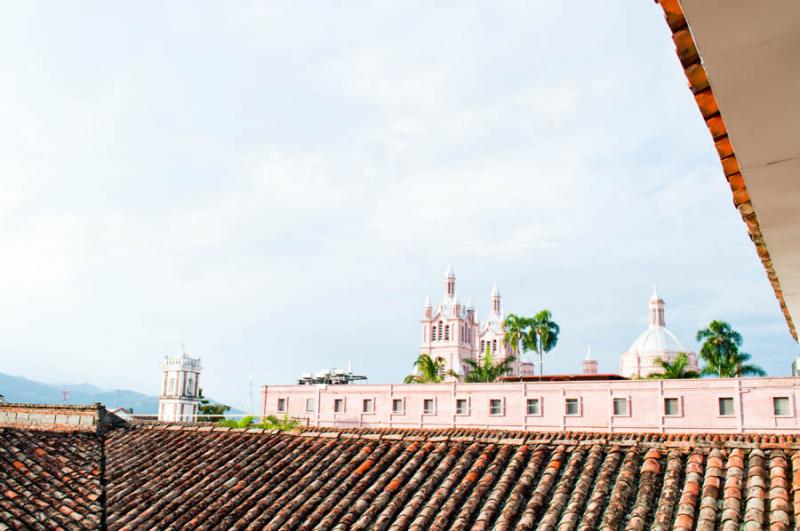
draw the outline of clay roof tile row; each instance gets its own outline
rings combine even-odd
[[[140,529],[387,529],[492,529],[627,530],[788,528],[800,520],[800,446],[795,436],[619,434],[581,433],[491,433],[485,430],[372,430],[348,431],[351,437],[329,436],[340,432],[314,429],[292,434],[248,431],[218,431],[151,426],[112,430],[102,435],[3,430],[0,434],[0,522],[14,529]]]

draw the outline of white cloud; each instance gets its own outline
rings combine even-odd
[[[614,370],[617,356],[644,326],[644,305],[652,283],[661,284],[672,328],[689,344],[694,330],[712,317],[728,317],[753,340],[746,347],[772,372],[786,372],[792,348],[774,299],[721,176],[711,142],[686,87],[662,16],[654,5],[499,2],[489,7],[459,3],[356,3],[308,9],[288,2],[221,7],[203,2],[169,7],[97,5],[93,20],[69,8],[15,6],[0,23],[0,46],[15,51],[0,58],[0,292],[8,303],[0,312],[2,370],[44,379],[156,390],[160,358],[184,342],[204,357],[207,392],[243,406],[250,364],[261,382],[289,382],[298,373],[351,360],[376,381],[398,381],[415,354],[419,308],[426,292],[437,293],[446,261],[455,260],[460,294],[483,306],[493,280],[500,282],[507,308],[521,313],[551,307],[565,332],[547,367],[573,371],[586,343],[592,343],[604,370]]]

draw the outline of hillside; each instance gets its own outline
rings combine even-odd
[[[49,404],[61,404],[62,390],[69,390],[69,397],[66,404],[83,405],[98,402],[110,409],[118,407],[132,408],[135,414],[157,414],[159,398],[130,390],[118,389],[106,391],[88,383],[74,384],[48,384],[27,379],[27,378],[0,373],[0,394],[4,395],[6,402]],[[232,414],[239,411],[232,409]]]

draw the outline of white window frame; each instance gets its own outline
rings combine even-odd
[[[506,411],[505,402],[505,396],[500,398],[489,398],[488,408],[488,412],[489,416],[496,417],[500,417],[505,416]],[[492,402],[496,400],[500,401],[500,412],[496,413],[492,413]]]
[[[582,397],[564,397],[564,416],[569,417],[581,417],[583,413],[582,408]],[[574,400],[577,402],[577,413],[573,414],[568,413],[568,407],[567,409],[568,402]]]
[[[455,416],[469,416],[471,413],[471,401],[469,397],[456,397],[455,404]],[[458,412],[458,403],[462,400],[466,402],[466,412]]]
[[[313,398],[306,398],[305,407],[305,412],[308,413],[312,413],[316,412],[316,399],[312,397]],[[308,409],[310,405],[311,409]]]
[[[437,402],[436,397],[431,397],[433,398],[423,398],[423,405],[422,409],[423,413],[422,414],[426,416],[433,416],[437,414]],[[425,405],[428,400],[431,400],[433,403],[433,407],[432,411],[427,411]]]
[[[717,417],[722,418],[735,418],[737,413],[735,401],[733,396],[719,395],[717,398]],[[721,404],[722,399],[729,399],[731,402],[733,410],[731,414],[723,414],[721,410]]]
[[[632,415],[631,408],[632,410],[632,401],[630,396],[612,396],[611,413],[613,417],[624,418],[631,417]],[[621,400],[624,401],[626,410],[624,414],[617,414],[614,408],[617,400]]]
[[[683,397],[681,396],[662,396],[662,416],[669,418],[679,418],[684,416]],[[666,404],[668,399],[673,399],[677,400],[678,406],[678,414],[668,414],[666,410]]]
[[[525,416],[532,417],[539,417],[543,416],[543,397],[539,396],[535,397],[526,397],[525,404]],[[536,400],[538,403],[538,413],[529,413],[528,402],[531,400]]]
[[[782,395],[780,396],[772,396],[772,416],[776,418],[785,418],[794,416],[794,406],[793,401],[791,395]],[[788,409],[786,414],[777,414],[775,408],[775,400],[780,398],[787,400]]]
[[[375,397],[363,397],[361,403],[361,414],[366,415],[374,415],[376,411],[376,404]],[[364,410],[368,400],[371,405],[370,411]]]
[[[346,411],[346,398],[344,397],[337,397],[339,398],[334,398],[333,410],[334,414],[341,413],[345,413]],[[341,411],[337,411],[336,406],[337,406],[337,402],[341,403],[342,407]]]
[[[392,415],[406,415],[406,404],[405,397],[392,397]],[[396,400],[400,400],[400,410],[395,412],[394,405]]]
[[[280,397],[277,399],[276,406],[276,412],[281,413],[287,413],[289,408],[289,401],[288,397]],[[281,403],[283,400],[283,408],[281,408]]]

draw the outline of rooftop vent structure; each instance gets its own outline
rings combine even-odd
[[[330,368],[332,369],[325,369],[315,373],[303,373],[298,380],[298,384],[303,385],[326,384],[337,385],[348,384],[357,381],[366,381],[368,377],[354,374],[350,368],[344,369]]]

